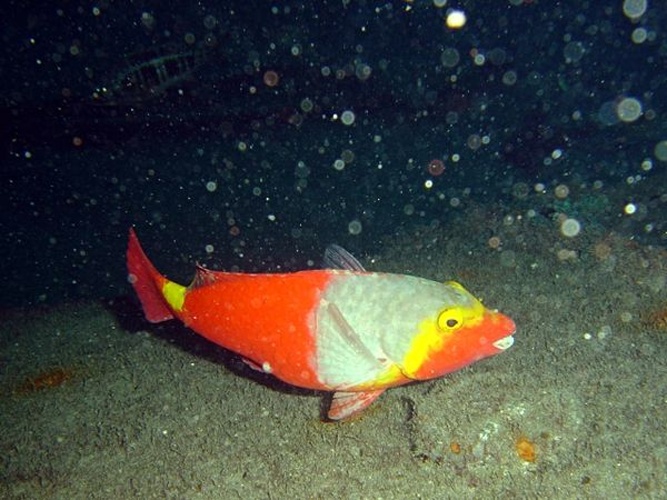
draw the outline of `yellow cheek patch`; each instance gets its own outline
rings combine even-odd
[[[173,282],[168,281],[162,288],[162,293],[168,303],[173,310],[180,312],[183,308],[183,304],[185,299],[186,287]]]
[[[413,339],[410,348],[403,361],[403,366],[406,376],[413,378],[415,374],[428,356],[431,351],[441,349],[445,341],[445,337],[433,320],[429,318],[421,323],[418,328],[418,333]]]
[[[441,351],[452,336],[463,326],[472,326],[481,321],[484,313],[484,308],[478,301],[471,307],[463,307],[459,306],[449,307],[440,311],[436,318],[429,318],[421,322],[418,328],[418,332],[413,339],[410,348],[403,361],[403,368],[406,375],[413,378],[424,362],[434,352]]]

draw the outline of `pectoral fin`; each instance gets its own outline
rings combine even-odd
[[[373,381],[384,374],[389,367],[389,362],[381,353],[375,354],[366,343],[366,339],[351,326],[335,303],[322,302],[318,322],[318,354],[317,363],[320,380],[334,390],[344,390]]]
[[[333,396],[330,408],[327,415],[330,420],[339,420],[347,418],[365,409],[383,393],[384,389],[361,392],[335,392]]]
[[[360,362],[367,364],[368,366],[379,370],[383,368],[382,362],[378,360],[363,342],[359,336],[349,324],[336,305],[329,303],[326,310],[333,320],[336,326],[336,331],[342,340],[348,347],[351,356]]]

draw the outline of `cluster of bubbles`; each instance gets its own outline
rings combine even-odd
[[[348,165],[354,161],[355,155],[353,151],[347,149],[342,151],[340,157],[334,160],[333,165],[334,169],[340,171],[344,169]]]

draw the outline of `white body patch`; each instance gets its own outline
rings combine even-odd
[[[456,305],[461,306],[472,305],[475,299],[464,290],[445,284],[406,275],[375,273],[360,274],[340,270],[327,287],[316,313],[316,366],[320,381],[333,389],[344,390],[375,380],[393,365],[401,366],[420,324],[428,318],[435,318],[443,308]]]

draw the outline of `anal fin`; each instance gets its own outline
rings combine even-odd
[[[331,420],[341,420],[349,417],[365,409],[383,393],[385,389],[360,392],[349,392],[339,391],[334,393],[329,411],[327,416]]]

